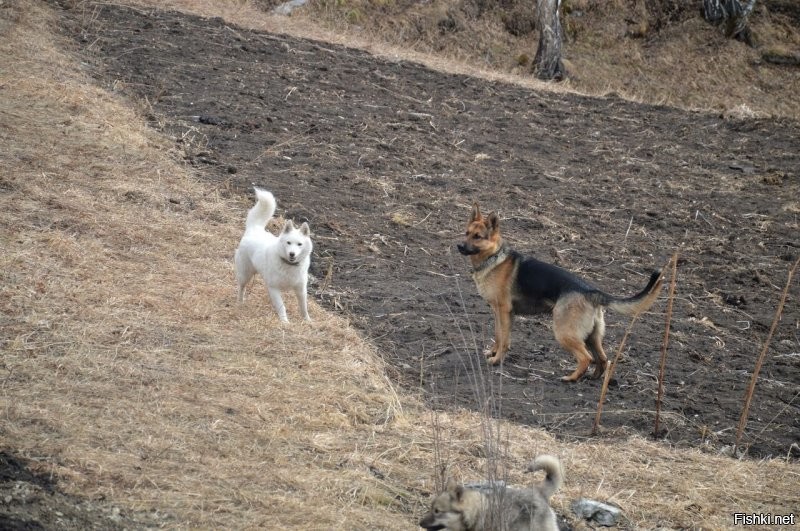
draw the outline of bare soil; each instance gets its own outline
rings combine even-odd
[[[135,516],[102,500],[91,500],[65,494],[57,489],[55,478],[39,473],[31,472],[31,464],[5,451],[0,451],[0,525],[0,529],[11,531],[31,531],[52,529],[99,530],[110,530],[139,529],[153,526],[157,523],[163,523],[167,520],[153,513],[141,513]]]
[[[478,408],[573,439],[589,434],[601,383],[587,378],[574,385],[559,381],[575,362],[554,343],[548,318],[518,318],[514,326],[510,356],[503,367],[486,369],[479,354],[491,334],[491,315],[469,279],[469,266],[454,250],[473,200],[499,213],[507,240],[518,249],[576,271],[604,290],[621,296],[640,290],[652,268],[664,267],[674,251],[680,252],[672,330],[665,380],[663,439],[670,444],[708,447],[713,452],[732,442],[749,378],[777,307],[789,267],[798,254],[798,215],[800,211],[800,123],[786,119],[744,120],[606,98],[539,92],[518,86],[433,71],[418,64],[380,59],[356,49],[234,27],[216,19],[104,4],[91,13],[64,10],[64,27],[99,82],[137,101],[154,127],[175,140],[175,151],[203,177],[242,200],[242,219],[252,200],[252,183],[274,191],[281,215],[310,223],[315,235],[312,290],[319,304],[343,313],[383,352],[403,387],[422,388],[435,406]],[[800,338],[800,315],[795,282],[757,386],[745,440],[752,457],[794,455],[800,435]],[[607,435],[652,434],[659,353],[663,342],[666,300],[662,300],[634,325],[606,403],[603,424]],[[607,352],[614,354],[629,321],[625,317],[608,315]]]

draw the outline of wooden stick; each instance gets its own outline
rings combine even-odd
[[[751,403],[754,392],[756,381],[774,333],[777,328],[789,290],[793,276],[800,263],[800,258],[798,258],[789,272],[785,288],[784,289],[769,332],[762,349],[759,355],[744,399],[744,403],[737,430],[733,455],[735,456],[740,444],[741,437],[748,418]]]
[[[591,433],[592,435],[596,434],[599,427],[603,405],[607,391],[608,385],[615,369],[618,361],[621,356],[624,346],[633,326],[641,313],[642,312],[637,312],[632,318],[630,323],[626,330],[618,349],[612,362],[607,369],[604,378],[602,386],[595,419]]]
[[[603,405],[609,382],[614,371],[617,363],[620,357],[629,334],[639,315],[637,312],[633,317],[622,339],[612,362],[607,369],[604,378],[601,390],[601,394],[598,403],[596,415],[591,434],[595,435],[599,427]]]
[[[656,405],[655,419],[653,436],[658,437],[660,420],[660,414],[662,402],[664,382],[664,376],[667,350],[669,339],[671,320],[677,276],[677,263],[679,254],[676,250],[671,260],[672,264],[672,276],[670,284],[665,322],[665,330],[660,359],[660,364],[657,384],[658,386]]]

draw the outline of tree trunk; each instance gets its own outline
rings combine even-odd
[[[560,9],[560,0],[537,0],[537,25],[540,35],[533,68],[536,77],[543,80],[553,80],[560,81],[566,77],[566,72],[561,58],[562,32],[559,15]]]
[[[712,24],[717,25],[724,23],[726,36],[730,38],[734,38],[743,42],[750,46],[754,46],[752,34],[748,24],[748,18],[755,5],[756,0],[703,0],[703,14],[705,19]]]

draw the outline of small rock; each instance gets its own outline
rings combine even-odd
[[[200,115],[197,121],[202,124],[215,125],[222,125],[224,121],[217,117],[213,116],[204,115]]]
[[[290,0],[279,5],[273,9],[273,13],[286,16],[290,15],[297,7],[301,7],[307,3],[307,0]]]
[[[582,498],[572,503],[572,510],[578,517],[598,524],[602,526],[610,527],[616,525],[621,514],[621,510],[615,506],[592,500]]]

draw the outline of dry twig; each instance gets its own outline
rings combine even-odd
[[[677,264],[679,253],[676,251],[671,259],[672,267],[670,287],[668,298],[667,310],[665,320],[665,330],[660,359],[658,379],[658,385],[654,429],[653,435],[658,437],[659,431],[660,416],[663,394],[663,386],[667,349],[669,342],[669,337],[672,313],[677,276]]]
[[[788,274],[787,280],[771,327],[762,349],[759,355],[745,395],[744,402],[739,422],[737,429],[733,455],[735,455],[740,445],[741,437],[748,419],[749,411],[756,382],[772,338],[780,320],[793,276],[800,263],[800,257],[794,263]]]

